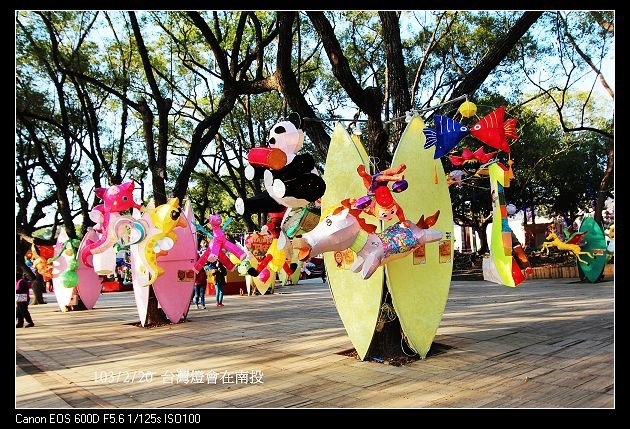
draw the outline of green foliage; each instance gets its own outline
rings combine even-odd
[[[61,11],[57,12],[18,12],[16,39],[16,108],[43,119],[32,120],[42,144],[47,165],[57,166],[65,157],[68,138],[71,143],[69,174],[88,196],[95,174],[104,183],[108,178],[102,166],[116,166],[122,130],[121,117],[126,102],[101,87],[60,72],[57,66],[86,75],[124,95],[134,103],[144,98],[155,115],[153,129],[156,150],[159,121],[156,105],[126,12]],[[572,66],[571,86],[590,70],[571,46],[564,28],[597,64],[612,53],[614,33],[601,23],[615,22],[612,12],[573,11],[563,15],[549,11],[524,36],[471,98],[487,113],[502,103],[510,108],[509,115],[518,118],[520,139],[511,147],[516,177],[506,197],[516,205],[571,216],[594,200],[606,163],[606,140],[589,131],[565,136],[554,106],[544,96],[519,108],[511,108],[535,95],[525,74],[544,70],[546,80],[558,84]],[[173,102],[168,114],[167,170],[150,172],[141,114],[130,107],[124,137],[121,175],[145,185],[145,200],[150,196],[153,174],[165,176],[167,193],[172,191],[199,127],[218,110],[224,91],[235,90],[221,75],[216,53],[186,12],[153,11],[136,13],[160,94]],[[408,85],[418,87],[413,96],[415,109],[437,104],[446,97],[491,51],[521,15],[519,11],[407,11],[400,14],[402,48]],[[242,178],[247,150],[265,143],[271,126],[290,112],[285,98],[277,89],[266,89],[260,93],[239,94],[236,103],[214,134],[202,136],[207,146],[189,182],[188,194],[201,221],[213,210],[235,218],[228,230],[232,234],[246,229],[244,221],[232,211],[234,197],[259,193],[262,184]],[[202,17],[216,38],[229,66],[247,64],[234,78],[236,83],[274,76],[277,60],[277,36],[264,49],[259,69],[255,52],[259,47],[254,24],[258,20],[263,40],[277,27],[275,11],[250,11],[201,12]],[[305,99],[320,117],[350,116],[358,111],[333,73],[319,37],[305,12],[298,12],[293,34],[292,67]],[[386,86],[388,79],[381,22],[377,11],[326,11],[351,70],[361,87],[378,86],[387,97],[383,106],[383,119],[391,119],[391,93]],[[612,102],[583,89],[570,88],[564,98],[564,117],[567,127],[589,126],[612,133]],[[457,222],[481,227],[491,210],[486,177],[472,182],[476,187],[450,187]],[[47,173],[42,169],[25,121],[17,120],[17,163],[53,191]],[[82,202],[76,185],[68,186],[73,213],[77,213]],[[314,154],[321,170],[325,161],[307,136],[302,150]],[[58,43],[58,56],[54,55],[44,16],[49,19]],[[459,145],[475,149],[482,145],[471,136]],[[86,115],[87,96],[94,107],[92,116]],[[57,125],[66,120],[70,137]],[[439,112],[453,116],[453,105]],[[240,35],[237,31],[240,18],[246,17]],[[551,89],[550,94],[560,97],[560,92]],[[240,49],[232,49],[239,37]],[[445,161],[447,171],[453,168]]]
[[[189,187],[188,196],[192,204],[196,223],[206,226],[208,217],[214,213],[220,214],[225,223],[230,216],[232,220],[225,231],[229,237],[237,237],[247,229],[241,217],[234,211],[234,203],[227,192],[222,188],[217,179],[206,171],[197,171],[192,175],[196,185]],[[209,227],[205,228],[210,231]]]

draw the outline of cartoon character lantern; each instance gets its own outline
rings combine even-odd
[[[158,277],[164,273],[164,269],[157,264],[157,257],[161,255],[166,255],[170,249],[174,246],[177,240],[177,234],[172,230],[176,227],[187,227],[187,222],[181,211],[178,198],[171,198],[167,203],[159,206],[150,212],[154,226],[162,232],[149,236],[145,249],[144,255],[150,276],[149,280],[145,286],[152,285]]]
[[[248,154],[249,165],[246,170],[246,176],[249,180],[264,178],[265,191],[258,195],[246,199],[238,198],[235,202],[236,211],[240,214],[268,213],[281,212],[287,207],[297,208],[302,207],[319,199],[325,193],[325,183],[315,170],[315,161],[311,154],[297,154],[302,147],[304,140],[301,116],[296,113],[292,113],[287,120],[278,123],[270,130],[267,148],[252,148]]]
[[[271,271],[278,272],[282,268],[289,277],[295,271],[298,265],[294,263],[290,264],[286,263],[287,255],[291,256],[293,252],[292,248],[281,229],[281,225],[284,214],[284,210],[283,212],[269,213],[270,220],[263,228],[263,232],[268,232],[273,238],[272,242],[264,258],[258,264],[256,268],[252,267],[248,269],[248,274],[256,277],[264,283],[268,280],[271,275]]]
[[[392,181],[392,191],[396,193],[402,192],[407,189],[408,184],[404,177],[403,173],[406,168],[405,164],[401,164],[397,167],[393,167],[382,171],[374,175],[370,175],[367,173],[364,165],[359,165],[356,170],[362,178],[368,194],[358,199],[350,201],[356,209],[362,210],[367,213],[383,221],[391,221],[395,215],[402,223],[406,220],[402,209],[395,200],[387,184]],[[369,232],[373,232],[372,226],[368,226]]]
[[[114,228],[110,228],[110,222],[114,213],[118,213],[131,208],[136,208],[142,211],[142,207],[133,200],[134,181],[130,181],[119,185],[114,185],[107,188],[98,188],[94,191],[98,197],[102,199],[104,203],[93,208],[90,217],[98,223],[102,234],[100,238],[96,241],[89,241],[81,250],[80,254],[82,263],[89,267],[93,267],[89,263],[87,259],[90,254],[94,255],[105,251],[113,246],[117,238]]]
[[[235,244],[228,240],[221,228],[222,218],[216,213],[211,216],[208,219],[212,229],[212,240],[205,251],[195,263],[194,268],[198,272],[202,270],[207,261],[214,262],[217,260],[226,267],[230,271],[234,269],[235,264],[228,256],[225,252],[235,256],[239,262],[246,256],[246,252]]]

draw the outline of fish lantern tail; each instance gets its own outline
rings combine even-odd
[[[423,132],[425,134],[426,140],[424,145],[424,149],[428,149],[432,146],[436,145],[437,141],[437,134],[436,130],[429,128],[425,128],[424,127]]]
[[[458,156],[449,156],[449,159],[453,166],[461,166],[464,162],[463,158]]]
[[[516,128],[517,119],[515,118],[511,118],[513,119],[506,120],[504,124],[504,129],[506,138],[509,138],[514,140],[518,139],[518,134]]]

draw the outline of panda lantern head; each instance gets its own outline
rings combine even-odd
[[[287,156],[287,163],[290,163],[301,148],[304,141],[304,134],[302,128],[302,120],[299,114],[294,112],[290,114],[288,120],[279,122],[275,124],[269,134],[268,144],[270,148],[276,148],[282,150]]]

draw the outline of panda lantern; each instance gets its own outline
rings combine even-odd
[[[281,212],[287,207],[294,208],[303,207],[321,198],[325,191],[325,183],[321,177],[316,174],[314,157],[310,154],[297,154],[302,147],[304,140],[304,133],[302,129],[302,120],[299,114],[294,112],[290,114],[288,120],[279,122],[273,127],[269,134],[268,146],[253,148],[248,152],[248,161],[250,165],[245,169],[245,175],[248,180],[264,178],[265,191],[253,197],[245,199],[239,198],[235,201],[235,208],[238,214],[273,213]]]

